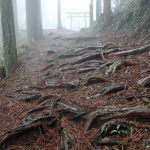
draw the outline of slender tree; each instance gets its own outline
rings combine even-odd
[[[104,6],[104,24],[107,25],[108,25],[111,19],[111,0],[103,0]]]
[[[43,35],[42,24],[41,9],[41,0],[26,0],[26,15],[27,27],[27,31],[28,39],[40,39]]]
[[[94,21],[93,16],[93,0],[91,0],[90,3],[90,26],[92,27]]]
[[[2,0],[1,3],[1,16],[2,26],[3,40],[4,56],[4,60],[6,72],[7,75],[13,70],[17,63],[17,50],[16,46],[15,29],[14,24],[13,7],[12,0]]]
[[[18,42],[19,36],[19,32],[18,19],[17,5],[17,0],[12,0],[13,4],[14,20],[15,25],[15,29],[16,39]]]
[[[96,21],[98,21],[101,14],[102,5],[101,4],[101,0],[96,0]]]
[[[58,4],[57,13],[58,21],[57,28],[58,30],[62,29],[61,15],[61,0],[58,0]]]

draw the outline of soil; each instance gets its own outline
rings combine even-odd
[[[109,43],[115,44],[123,49],[130,49],[142,45],[142,43],[130,43],[127,40],[125,35],[112,32],[98,34],[85,31],[78,33],[72,33],[64,31],[66,32],[52,32],[50,33],[42,39],[31,43],[27,51],[19,59],[18,65],[14,71],[5,79],[0,82],[0,140],[4,138],[4,136],[8,134],[8,131],[22,124],[22,119],[27,111],[38,107],[40,102],[44,100],[45,97],[50,95],[54,98],[47,98],[52,101],[56,98],[60,98],[60,102],[76,109],[80,112],[89,113],[98,109],[105,108],[110,109],[114,108],[119,109],[139,106],[150,107],[149,87],[144,87],[138,84],[138,81],[149,76],[149,72],[142,72],[149,69],[150,65],[150,56],[146,53],[134,56],[129,56],[124,58],[106,55],[104,60],[91,60],[84,64],[72,64],[77,60],[82,58],[82,56],[78,56],[65,59],[59,57],[64,54],[68,55],[70,51],[89,46],[103,46]],[[71,150],[89,150],[100,149],[102,150],[125,149],[129,150],[134,149],[143,150],[150,147],[150,132],[149,128],[136,127],[132,127],[132,134],[124,137],[117,135],[110,136],[118,139],[123,144],[104,144],[96,145],[91,142],[94,137],[99,130],[101,126],[94,122],[92,126],[89,130],[85,130],[86,120],[82,119],[78,121],[74,122],[67,119],[73,115],[69,113],[60,117],[53,127],[44,127],[44,129],[38,127],[36,131],[27,132],[18,137],[14,137],[14,139],[8,140],[2,148],[8,150],[51,150],[64,149],[60,145],[62,129],[66,129],[71,133],[76,145],[70,142],[67,144]],[[119,69],[112,73],[107,74],[105,73],[110,67],[101,67],[108,62],[117,62],[125,60],[134,65],[129,66],[121,66]],[[150,126],[149,120],[139,122],[135,119],[121,118],[129,123],[133,122],[137,125],[140,124]],[[57,86],[63,83],[68,83],[77,85],[77,88],[70,89],[71,86],[65,90],[63,86],[59,87]],[[89,77],[96,77],[96,81],[90,81],[90,85],[86,85]],[[85,56],[93,54],[97,51],[94,50],[86,52]],[[117,90],[108,91],[109,88],[117,86]],[[55,85],[55,88],[47,88],[47,85],[51,85]],[[118,91],[118,85],[124,88]],[[148,95],[148,96],[139,97],[136,95]],[[79,73],[80,69],[84,69],[88,69],[83,71]],[[130,99],[126,98],[130,96],[134,97]],[[94,69],[89,68],[92,66]]]

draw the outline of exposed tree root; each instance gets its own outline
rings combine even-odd
[[[107,75],[115,73],[119,70],[123,68],[123,67],[132,66],[133,64],[127,61],[118,61],[120,62],[116,62],[112,64],[106,72]]]
[[[90,68],[83,68],[78,70],[77,73],[80,74],[90,72],[95,70],[97,68],[92,67]]]
[[[150,119],[150,109],[148,107],[144,106],[140,106],[138,107],[132,107],[120,109],[98,109],[97,111],[93,112],[92,113],[88,115],[89,120],[85,125],[85,130],[89,130],[93,125],[96,122],[98,122],[102,124],[105,122],[106,122],[112,119],[116,119],[127,118],[132,120],[136,118],[136,119],[141,120],[143,119],[148,120]]]
[[[126,136],[130,136],[132,134],[132,130],[130,125],[131,124],[125,121],[119,120],[112,120],[114,121],[109,121],[104,124],[100,129],[100,131],[98,131],[94,138],[93,137],[92,144],[99,146],[97,145],[104,145],[102,144],[109,145],[118,145],[122,144],[122,142],[116,139],[115,140],[111,138],[110,138],[106,140],[105,137],[108,137],[114,135],[118,135],[122,137]]]
[[[107,94],[105,95],[115,93],[126,89],[126,86],[122,85],[118,85],[114,86],[108,87],[103,88],[105,89],[104,94]]]
[[[76,61],[77,62],[72,63],[74,66],[74,64],[78,64],[86,62],[92,60],[102,60],[103,58],[101,54],[102,53],[97,53],[93,54],[89,56],[87,56]]]
[[[85,84],[84,85],[86,86],[99,83],[106,82],[108,81],[104,78],[100,77],[91,77],[87,79]]]
[[[111,54],[112,55],[118,56],[122,56],[135,55],[141,54],[147,52],[149,52],[150,50],[150,44],[149,44],[147,45],[146,45],[142,47],[135,49],[125,51],[121,52],[119,52]]]
[[[54,123],[56,122],[56,118],[55,118],[48,116],[49,117],[40,118],[28,124],[19,126],[15,128],[8,131],[8,132],[0,142],[0,147],[2,150],[4,146],[5,147],[9,141],[13,140],[19,136],[21,135],[21,136],[30,132],[34,130],[39,128],[40,127],[46,126],[50,126]]]
[[[49,69],[55,65],[53,64],[49,64],[49,65],[42,69],[41,72],[45,71]]]
[[[144,87],[150,87],[150,76],[147,77],[142,79],[137,82],[138,84]]]
[[[79,88],[79,82],[75,82],[77,81],[73,82],[65,83],[57,84],[53,84],[46,82],[46,88],[56,89],[58,89],[56,88],[61,89],[74,90],[78,88]]]
[[[20,99],[23,101],[29,102],[34,100],[38,100],[41,96],[40,94],[35,94],[33,95],[28,95],[23,98]]]

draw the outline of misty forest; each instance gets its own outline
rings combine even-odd
[[[0,150],[150,150],[150,0],[0,0]]]

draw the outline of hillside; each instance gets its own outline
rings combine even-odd
[[[58,149],[62,150],[66,149],[89,150],[99,149],[104,150],[108,149],[111,150],[115,149],[118,150],[123,149],[132,150],[130,149],[139,150],[148,149],[150,146],[149,140],[150,134],[150,126],[149,121],[150,117],[149,104],[150,92],[149,88],[150,84],[149,69],[150,59],[147,53],[122,57],[118,55],[119,51],[124,51],[128,47],[121,47],[112,43],[109,43],[110,39],[104,34],[97,36],[80,33],[74,35],[64,36],[54,33],[40,41],[36,41],[30,45],[28,52],[24,54],[21,58],[20,64],[12,74],[0,83],[0,103],[1,107],[0,122],[0,149],[5,150],[54,150]]]
[[[97,28],[100,32],[101,31],[105,28],[110,28],[116,31],[123,32],[121,31],[125,31],[128,36],[129,39],[132,40],[141,40],[146,41],[150,39],[150,11],[149,7],[150,5],[150,1],[148,0],[132,0],[123,10],[117,13],[116,12],[112,14],[112,20],[108,26],[106,27],[103,26],[103,23],[101,19],[100,20],[98,24],[96,26],[96,30]]]

